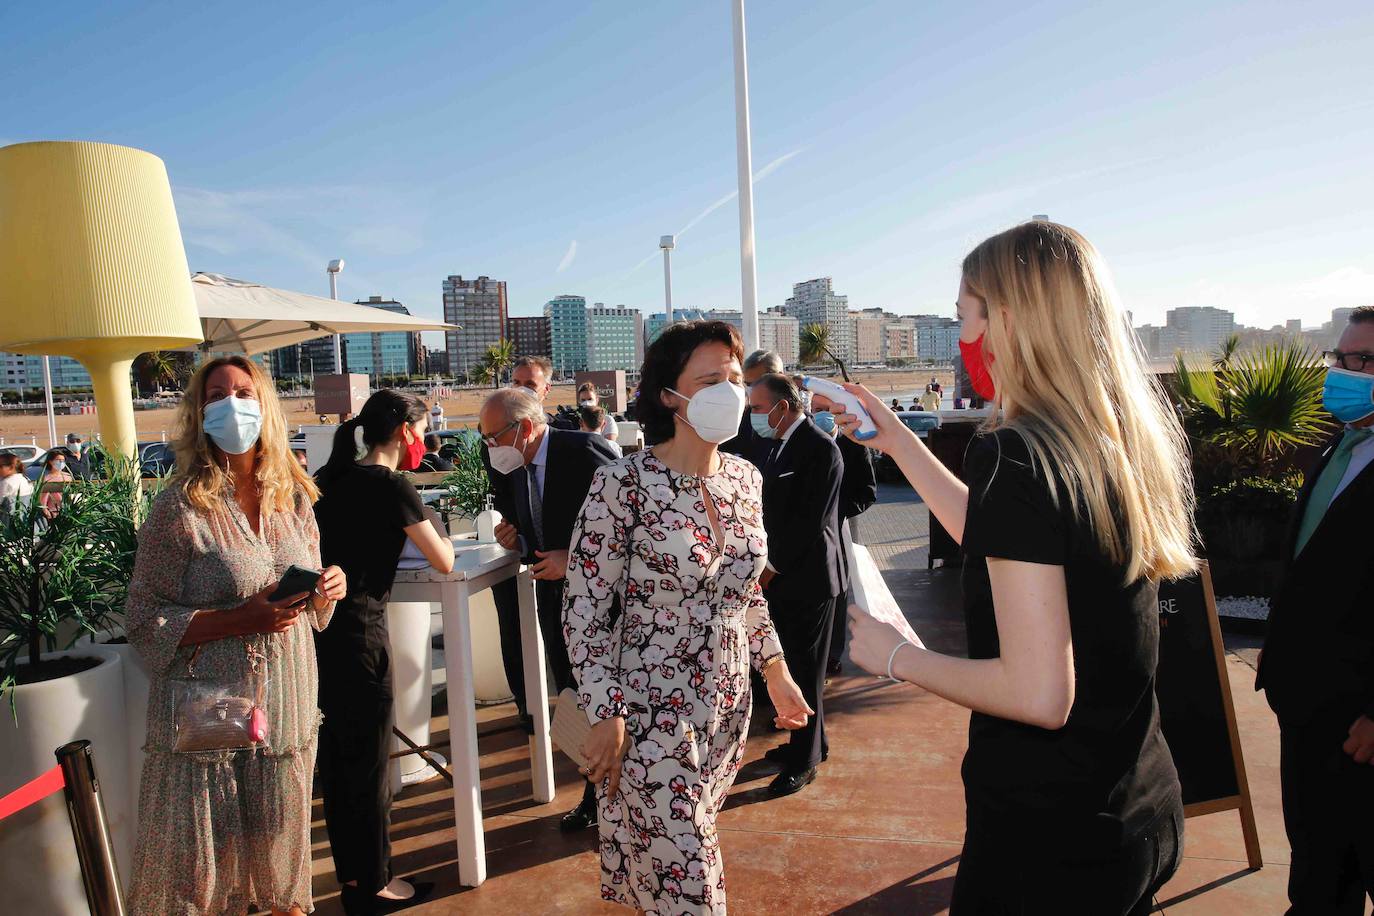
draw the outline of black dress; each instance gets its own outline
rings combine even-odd
[[[385,467],[354,465],[322,486],[322,496],[314,506],[321,536],[322,563],[339,566],[347,576],[347,596],[338,603],[329,629],[315,633],[319,675],[319,705],[323,715],[318,758],[325,819],[339,884],[355,880],[362,891],[378,891],[391,881],[389,832],[391,796],[389,764],[393,718],[393,696],[385,609],[406,535],[403,529],[424,520],[421,499],[411,483]]]
[[[1178,776],[1160,728],[1154,688],[1158,648],[1157,585],[1144,579],[1125,584],[1125,567],[1106,558],[1086,520],[1073,515],[1062,478],[1035,463],[1019,433],[1005,428],[972,440],[964,463],[969,499],[963,542],[964,605],[970,658],[998,658],[999,643],[987,566],[988,557],[1064,567],[1075,674],[1075,700],[1064,727],[1049,730],[976,712],[971,713],[968,750],[963,766],[968,818],[964,850],[954,893],[953,913],[1145,913],[1154,890],[1175,870],[1181,844],[1182,814]],[[1060,494],[1057,505],[1051,498],[1051,486]]]

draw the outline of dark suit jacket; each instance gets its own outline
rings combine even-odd
[[[839,512],[841,520],[852,518],[860,514],[877,501],[876,479],[871,452],[867,447],[843,435],[838,435],[835,439],[841,455],[843,467]]]
[[[750,418],[751,412],[747,407],[742,415],[738,434],[719,446],[720,451],[736,455],[750,461],[761,468],[765,457],[774,441],[761,438],[754,432]]]
[[[542,505],[544,551],[569,548],[573,527],[589,490],[596,469],[619,459],[606,439],[599,434],[562,430],[547,426],[548,446]],[[494,505],[503,518],[520,529],[526,545],[525,562],[535,562],[536,541],[532,532],[524,530],[522,521],[528,513],[517,509],[516,499],[527,498],[524,481],[516,480],[525,473],[519,470],[510,475],[500,475],[491,469],[486,449],[483,445],[482,457],[490,478]]]
[[[762,461],[764,523],[766,531],[768,561],[777,572],[765,594],[771,600],[819,602],[843,593],[847,588],[839,526],[839,505],[844,466],[837,446],[830,436],[820,430],[805,416],[776,459]]]
[[[1374,464],[1370,465],[1332,502],[1301,554],[1293,558],[1293,549],[1311,491],[1339,440],[1339,435],[1329,442],[1306,480],[1298,500],[1285,543],[1283,561],[1286,567],[1279,593],[1273,598],[1256,686],[1264,691],[1281,724],[1299,726],[1318,720],[1348,727],[1360,714],[1374,715],[1374,535],[1369,527],[1374,510]]]

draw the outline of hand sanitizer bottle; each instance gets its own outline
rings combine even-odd
[[[493,495],[488,494],[485,507],[477,516],[475,520],[476,540],[481,543],[496,543],[496,538],[494,532],[495,527],[501,520],[501,514],[494,509]]]

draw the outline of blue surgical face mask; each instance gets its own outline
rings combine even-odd
[[[755,433],[762,438],[769,439],[775,438],[776,432],[770,423],[769,418],[772,412],[771,407],[768,413],[750,413],[750,423]]]
[[[1374,375],[1334,367],[1328,369],[1323,394],[1324,407],[1338,420],[1347,424],[1357,422],[1374,414]]]
[[[257,443],[261,429],[262,421],[260,404],[257,400],[230,396],[206,405],[203,411],[203,427],[205,432],[224,453],[237,455],[246,453]]]
[[[813,416],[813,421],[817,427],[828,434],[834,432],[836,424],[833,413],[826,411],[818,411]]]

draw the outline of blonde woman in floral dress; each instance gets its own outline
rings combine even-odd
[[[194,916],[244,913],[256,907],[290,915],[311,911],[310,805],[318,726],[316,665],[310,628],[323,629],[346,586],[340,569],[326,568],[314,593],[267,600],[290,564],[319,570],[319,538],[312,507],[317,491],[289,451],[285,423],[271,382],[253,362],[235,356],[206,363],[187,387],[176,442],[178,476],[157,499],[143,528],[127,607],[128,637],[151,671],[146,752],[140,792],[140,826],[128,909],[139,916]],[[250,666],[266,672],[267,747],[257,750],[177,753],[169,679],[184,677],[194,650],[196,676],[207,679],[242,679]]]
[[[598,470],[573,532],[564,604],[564,629],[581,703],[594,727],[584,749],[591,764],[583,771],[598,787],[602,897],[658,916],[725,913],[725,886],[715,821],[742,760],[751,707],[750,663],[765,675],[780,727],[802,727],[811,713],[787,668],[757,580],[766,560],[759,471],[743,459],[719,452],[717,446],[735,435],[746,403],[740,368],[742,349],[736,330],[723,322],[690,322],[671,326],[651,345],[643,367],[638,414],[655,446]],[[613,623],[610,611],[617,595],[623,611]]]

